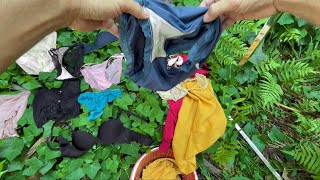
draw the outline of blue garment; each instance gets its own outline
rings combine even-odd
[[[116,89],[112,90],[107,90],[100,92],[86,92],[81,94],[78,98],[78,102],[81,104],[83,104],[89,109],[90,113],[88,120],[94,120],[101,116],[106,105],[106,103],[111,102],[115,99],[119,97],[121,97],[121,93],[120,89]]]
[[[207,11],[207,7],[175,7],[159,0],[135,0],[139,3],[149,12],[150,16],[149,20],[139,20],[133,16],[128,14],[123,14],[120,18],[120,36],[119,40],[121,48],[126,58],[127,64],[125,75],[139,86],[143,86],[155,91],[165,91],[170,89],[191,76],[195,71],[203,65],[215,46],[221,34],[221,22],[219,18],[210,23],[203,23],[203,16]],[[189,60],[179,67],[168,67],[167,62],[170,55],[178,54],[184,51],[188,51]]]

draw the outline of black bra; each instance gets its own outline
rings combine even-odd
[[[48,147],[52,150],[57,150],[61,151],[61,157],[69,157],[73,158],[78,157],[90,150],[95,144],[101,144],[105,145],[116,144],[123,144],[133,142],[137,142],[144,145],[148,146],[152,144],[152,139],[148,136],[143,135],[135,132],[124,127],[120,119],[114,119],[103,122],[99,129],[97,137],[92,136],[90,133],[83,131],[72,131],[71,127],[67,124],[71,132],[72,136],[72,145],[64,138],[60,136],[55,139],[60,144],[60,148],[53,148],[49,145],[52,139],[52,135],[53,129],[51,130],[51,134],[47,141]],[[136,117],[142,119],[140,116],[130,112],[124,110],[120,110],[120,112],[124,112]],[[53,124],[52,128],[55,126]]]

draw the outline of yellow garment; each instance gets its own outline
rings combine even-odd
[[[181,174],[181,173],[178,168],[174,159],[168,158],[162,158],[156,160],[147,166],[143,171],[142,176],[142,180],[175,180],[180,179],[179,174]]]
[[[210,147],[215,142],[223,135],[226,128],[226,118],[223,110],[220,104],[214,94],[210,79],[207,87],[203,90],[199,90],[199,85],[196,78],[191,81],[189,80],[181,83],[181,86],[187,89],[194,89],[188,91],[188,94],[184,97],[182,106],[179,114],[177,123],[174,134],[174,138],[172,143],[174,156],[180,171],[184,174],[189,174],[196,170],[196,155]]]

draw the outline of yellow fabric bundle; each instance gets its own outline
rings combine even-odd
[[[142,176],[142,180],[175,180],[180,179],[179,174],[181,174],[181,173],[178,168],[174,159],[168,158],[160,158],[162,159],[158,159],[148,165],[143,171]]]
[[[212,88],[211,81],[207,79],[209,83],[205,89],[201,89],[199,85],[204,84],[199,82],[199,78],[195,79],[186,81],[180,84],[183,88],[189,89],[188,94],[184,98],[182,106],[179,115],[177,124],[175,129],[174,138],[172,143],[174,156],[180,171],[184,174],[189,174],[196,170],[196,155],[210,147],[215,142],[223,135],[225,130],[227,121],[223,109],[215,96]]]

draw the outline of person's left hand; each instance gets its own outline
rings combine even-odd
[[[143,8],[136,2],[132,0],[70,0],[70,3],[74,10],[72,10],[75,15],[70,26],[72,28],[81,31],[91,31],[99,29],[105,29],[109,31],[114,35],[118,36],[119,32],[118,27],[115,23],[114,20],[119,17],[123,13],[128,13],[134,16],[139,19],[147,19],[149,15],[145,13]]]

